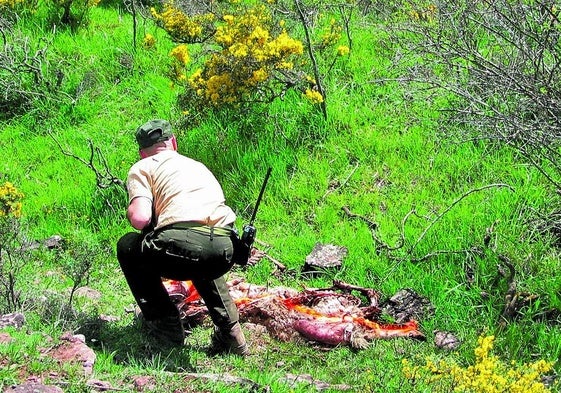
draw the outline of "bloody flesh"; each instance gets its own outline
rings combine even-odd
[[[419,329],[416,321],[412,320],[399,324],[387,324],[373,319],[376,299],[371,299],[371,304],[365,307],[360,306],[361,300],[354,296],[331,290],[307,290],[302,293],[290,288],[278,287],[272,288],[251,284],[241,280],[234,280],[229,282],[230,293],[240,312],[240,320],[264,325],[273,336],[282,340],[288,340],[300,335],[310,340],[329,345],[346,344],[363,348],[368,341],[380,338],[406,337],[420,339],[424,339],[424,335]],[[189,323],[200,322],[201,314],[205,313],[204,304],[191,281],[181,281],[165,280],[164,285],[180,311],[181,317]]]

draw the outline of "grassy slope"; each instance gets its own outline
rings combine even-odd
[[[229,203],[247,220],[247,206],[253,202],[267,165],[275,169],[258,218],[259,238],[270,245],[269,253],[287,265],[294,274],[272,278],[273,266],[266,260],[242,273],[252,282],[295,286],[328,286],[332,278],[380,289],[386,296],[408,286],[428,297],[435,306],[435,315],[421,322],[429,340],[425,343],[400,340],[376,342],[370,349],[355,352],[343,347],[326,353],[312,346],[268,341],[256,349],[257,355],[245,361],[229,357],[208,359],[203,351],[210,331],[196,328],[190,341],[192,345],[182,351],[160,351],[143,342],[124,307],[133,302],[113,255],[114,242],[129,228],[124,218],[125,195],[114,192],[108,205],[100,201],[108,195],[96,189],[93,173],[81,163],[64,155],[45,131],[50,129],[59,142],[80,157],[88,157],[88,139],[102,150],[114,175],[123,178],[136,155],[132,132],[139,123],[155,116],[178,120],[173,91],[164,75],[170,45],[164,33],[148,24],[139,29],[157,36],[157,50],[131,52],[131,17],[111,9],[95,9],[90,30],[74,35],[58,34],[52,47],[56,54],[64,55],[75,72],[66,76],[68,93],[87,86],[74,107],[33,128],[29,116],[1,126],[0,148],[5,158],[0,171],[26,194],[24,209],[33,238],[41,239],[57,233],[78,243],[92,235],[106,253],[98,258],[89,285],[104,294],[100,300],[77,302],[88,312],[118,316],[120,321],[99,325],[81,325],[98,353],[95,378],[120,381],[137,374],[155,374],[159,385],[186,388],[182,380],[162,371],[229,372],[272,387],[272,391],[286,391],[287,385],[276,381],[285,374],[310,374],[322,381],[355,385],[359,391],[399,391],[413,389],[401,380],[401,358],[423,359],[427,355],[468,362],[477,335],[482,332],[497,333],[499,353],[507,359],[559,358],[559,328],[525,319],[498,330],[496,322],[502,306],[506,285],[503,279],[495,285],[497,256],[490,252],[472,262],[476,280],[469,288],[464,273],[468,262],[465,254],[446,254],[418,264],[393,261],[378,253],[366,223],[342,215],[342,206],[379,224],[378,236],[390,245],[397,244],[403,218],[413,209],[430,219],[411,218],[404,227],[408,246],[414,244],[432,220],[468,191],[492,183],[507,183],[514,189],[492,188],[472,194],[459,202],[430,228],[414,250],[416,258],[436,250],[457,250],[481,245],[485,231],[495,223],[492,245],[518,263],[522,289],[545,295],[556,306],[559,281],[555,274],[559,266],[555,251],[522,240],[521,218],[527,217],[523,203],[540,208],[548,203],[539,178],[532,170],[516,162],[509,152],[477,146],[449,145],[438,140],[436,102],[381,79],[397,76],[385,36],[368,28],[356,33],[354,54],[327,80],[329,120],[326,124],[294,96],[273,105],[264,123],[225,125],[224,120],[213,119],[188,132],[180,131],[180,151],[208,164],[223,183]],[[349,248],[344,269],[333,277],[307,280],[296,273],[316,242],[333,243]],[[33,291],[59,291],[70,286],[72,281],[55,256],[48,255],[26,270],[20,282],[34,282]],[[15,332],[16,342],[0,349],[15,364],[24,361],[14,348],[25,346],[33,360],[42,337]],[[449,330],[466,342],[458,352],[449,355],[434,347],[432,330]],[[73,323],[50,323],[29,317],[30,330],[56,335]],[[18,374],[3,368],[0,385],[10,383]],[[39,372],[52,364],[32,361],[28,367]],[[236,135],[255,132],[249,142],[236,141]],[[212,391],[233,391],[214,385],[205,387]],[[480,296],[482,290],[491,294],[487,300]],[[307,391],[305,384],[291,390]],[[81,380],[77,375],[75,384],[79,390]],[[195,390],[205,388],[191,382]]]

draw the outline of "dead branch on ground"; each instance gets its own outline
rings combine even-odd
[[[286,270],[286,266],[279,261],[268,254],[266,250],[270,249],[270,245],[256,238],[256,243],[266,248],[264,250],[258,249],[254,247],[251,252],[251,255],[248,264],[253,265],[257,264],[261,258],[266,258],[272,262],[279,271],[283,272]]]
[[[430,218],[420,216],[414,209],[408,212],[404,217],[401,223],[401,229],[399,235],[399,239],[396,245],[392,246],[381,240],[377,234],[378,224],[363,216],[351,212],[345,205],[342,209],[348,217],[361,219],[367,223],[372,235],[377,251],[381,252],[386,251],[388,258],[399,261],[407,259],[411,262],[422,262],[439,255],[454,253],[473,253],[475,248],[471,248],[459,250],[439,250],[431,252],[421,257],[412,257],[416,248],[430,230],[456,205],[471,194],[491,188],[499,188],[506,187],[513,191],[513,188],[506,184],[498,183],[484,186],[472,189],[463,194],[439,214],[431,220],[418,237],[406,251],[404,256],[399,256],[393,255],[393,252],[403,248],[406,242],[405,233],[405,226],[410,217],[413,216],[429,219]]]
[[[330,187],[325,193],[322,197],[322,200],[326,198],[330,193],[342,188],[347,184],[349,180],[359,167],[359,163],[357,163],[353,168],[348,176],[344,179],[342,183],[339,184],[335,187]]]

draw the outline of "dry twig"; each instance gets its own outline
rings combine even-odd
[[[322,197],[322,200],[326,198],[330,193],[338,189],[340,189],[344,187],[348,182],[349,180],[359,167],[359,163],[357,163],[353,168],[348,176],[344,179],[342,183],[341,183],[336,187],[329,188]]]
[[[456,250],[440,250],[431,252],[422,257],[416,258],[412,257],[414,250],[423,239],[431,228],[446,214],[456,205],[471,194],[487,189],[497,187],[506,187],[513,190],[511,186],[499,183],[497,184],[492,184],[472,189],[463,194],[433,219],[425,228],[416,240],[407,250],[404,257],[396,257],[392,252],[402,248],[405,243],[405,225],[411,216],[420,217],[415,210],[409,211],[404,217],[401,223],[400,238],[395,246],[391,246],[379,239],[376,233],[378,224],[364,217],[351,212],[345,205],[342,209],[346,215],[352,218],[359,218],[367,223],[372,234],[376,247],[378,251],[386,251],[390,259],[401,261],[408,257],[410,262],[421,262],[438,255],[453,253],[472,253],[479,248],[475,247],[466,249]]]
[[[92,141],[88,138],[88,142],[90,153],[89,157],[87,160],[80,157],[71,152],[65,150],[50,131],[49,134],[57,144],[63,154],[77,160],[92,170],[96,177],[97,186],[102,189],[108,188],[115,185],[119,186],[122,190],[126,191],[126,186],[123,180],[113,175],[110,170],[107,162],[100,149],[94,146]],[[96,158],[101,164],[102,168],[100,169],[96,164]]]

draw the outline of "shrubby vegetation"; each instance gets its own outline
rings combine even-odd
[[[349,47],[341,44],[343,27],[338,20],[331,18],[326,31],[317,37],[317,42],[313,42],[308,30],[321,24],[318,5],[310,5],[304,10],[301,3],[271,1],[249,5],[233,2],[223,2],[212,6],[196,3],[165,2],[161,11],[153,7],[151,11],[156,20],[168,33],[174,41],[181,44],[170,53],[175,57],[182,56],[178,63],[174,63],[172,76],[176,83],[185,85],[185,95],[192,99],[183,100],[200,110],[206,107],[215,107],[253,105],[257,103],[268,103],[285,95],[288,89],[297,89],[311,102],[320,105],[325,115],[325,93],[320,85],[325,75],[319,73],[316,56],[333,59],[330,69],[338,57],[349,55]],[[202,56],[188,76],[181,66],[187,69],[186,44],[198,44],[197,53]],[[305,39],[294,38],[293,34],[298,31],[298,19],[306,32]],[[328,5],[330,10],[347,3]],[[307,46],[308,60],[304,55],[304,42]],[[199,4],[199,8],[192,5]]]
[[[0,314],[14,311],[22,306],[21,294],[16,286],[17,275],[21,272],[22,258],[24,261],[27,256],[22,251],[22,239],[19,220],[21,215],[22,200],[24,196],[11,182],[5,182],[0,188],[0,292],[1,296],[0,307]]]
[[[411,80],[431,88],[448,92],[452,97],[447,108],[446,116],[442,117],[444,137],[460,141],[483,141],[502,144],[512,147],[529,163],[537,167],[556,189],[560,189],[561,181],[559,163],[560,130],[558,100],[560,95],[561,59],[559,5],[551,1],[473,1],[459,3],[445,2],[436,7],[430,4],[423,10],[413,10],[413,16],[422,23],[408,23],[407,31],[413,33],[419,40],[402,40],[403,45],[418,55],[431,60],[430,68],[420,66],[410,73]]]
[[[414,382],[426,382],[430,385],[439,387],[439,391],[447,391],[481,393],[503,392],[520,393],[537,393],[550,391],[544,385],[541,378],[552,370],[553,363],[540,360],[528,364],[506,363],[492,353],[495,336],[479,336],[478,345],[474,350],[475,358],[475,364],[465,367],[443,360],[435,361],[428,358],[424,366],[414,366],[405,358],[403,362],[403,371],[406,378]]]

